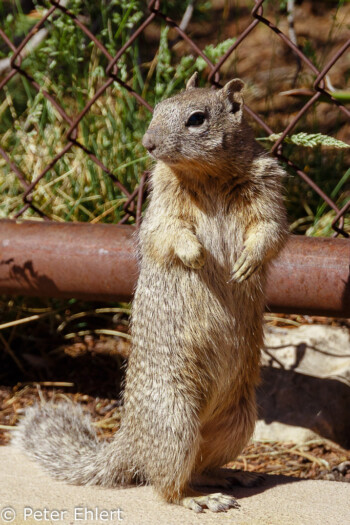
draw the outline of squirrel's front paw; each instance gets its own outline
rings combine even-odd
[[[240,283],[247,279],[260,267],[262,263],[261,259],[257,257],[251,249],[245,248],[235,264],[233,268],[229,282],[234,281]]]
[[[200,269],[204,266],[205,260],[205,251],[203,247],[196,238],[192,239],[184,239],[177,245],[176,250],[176,255],[178,256],[185,266],[189,267],[196,270]]]

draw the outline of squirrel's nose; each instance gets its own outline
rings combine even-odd
[[[143,137],[142,142],[143,146],[150,152],[151,152],[157,147],[156,140],[155,132],[149,129],[145,134]]]
[[[154,150],[156,146],[155,145],[153,137],[146,133],[143,138],[142,143],[145,148],[150,152]]]

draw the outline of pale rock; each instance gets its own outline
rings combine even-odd
[[[272,440],[302,443],[321,436],[332,440],[350,449],[350,336],[348,328],[319,325],[303,325],[297,328],[287,329],[272,327],[266,327],[265,340],[266,349],[262,354],[262,382],[258,389],[257,395],[259,411],[259,419],[254,438],[260,440]]]

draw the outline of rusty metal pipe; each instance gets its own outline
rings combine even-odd
[[[0,293],[8,294],[38,296],[43,297],[74,298],[90,300],[117,300],[128,301],[131,297],[138,273],[133,236],[134,231],[133,227],[101,224],[40,222],[2,220],[0,224]]]
[[[268,308],[273,312],[286,313],[297,313],[338,317],[350,317],[350,241],[346,239],[330,238],[321,238],[298,236],[291,236],[284,249],[271,265],[268,278],[267,289]]]
[[[133,235],[135,230],[129,226],[78,223],[24,222],[4,220],[0,222],[0,293],[6,294],[85,299],[90,300],[131,300],[138,273]],[[268,278],[267,295],[268,309],[273,312],[298,313],[344,317],[350,317],[350,241],[342,239],[311,238],[292,236],[281,254],[272,264]]]

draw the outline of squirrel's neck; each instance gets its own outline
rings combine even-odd
[[[187,172],[184,170],[179,171],[160,161],[158,161],[153,171],[151,182],[153,198],[164,200],[166,195],[173,202],[178,201],[182,207],[187,198],[191,200],[198,208],[207,213],[211,212],[215,209],[216,203],[224,207],[235,198],[237,188],[246,182],[249,179],[245,175],[241,177],[237,175],[228,180],[201,173],[197,176],[193,176],[193,171]]]

